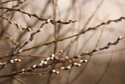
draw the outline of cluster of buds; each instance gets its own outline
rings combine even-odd
[[[66,67],[60,67],[59,70],[54,70],[54,69],[49,72],[52,73],[59,74],[60,71],[67,70],[71,69],[71,67],[76,66],[76,67],[80,67],[82,63],[86,63],[88,61],[86,60],[79,60],[79,62],[75,62],[70,65]]]
[[[20,29],[29,31],[34,30],[32,28],[24,27],[18,24],[14,21],[10,21],[10,23],[16,25],[17,28]]]
[[[116,41],[112,41],[110,42],[105,46],[101,48],[93,49],[92,51],[88,52],[89,51],[84,52],[80,55],[73,57],[76,58],[80,58],[82,56],[89,55],[90,56],[95,52],[102,50],[107,49],[112,45],[117,45],[121,39],[122,40],[124,37],[125,39],[125,36],[119,36]]]
[[[120,17],[120,18],[113,20],[109,20],[106,22],[102,22],[101,24],[97,25],[94,27],[90,27],[85,31],[82,32],[85,33],[85,32],[90,30],[94,30],[103,25],[107,25],[111,23],[112,22],[118,22],[122,20],[125,20],[125,17]]]
[[[59,71],[58,70],[54,70],[54,69],[49,72],[52,73],[59,74]]]
[[[31,41],[33,40],[35,35],[41,31],[43,26],[48,23],[49,20],[50,22],[50,19],[47,19],[47,21],[41,24],[43,25],[40,26],[40,30],[39,28],[36,32],[31,33],[30,38],[21,46],[20,47],[17,51],[17,55],[18,54],[23,51],[21,49]],[[15,22],[15,24],[16,24],[16,23]]]
[[[30,31],[33,29],[31,28],[24,27],[18,24],[14,21],[12,21],[5,17],[0,14],[0,17],[4,18],[6,20],[11,24],[13,24],[19,29]]]
[[[11,59],[10,62],[12,64],[15,62],[21,62],[21,59]]]
[[[31,14],[22,10],[23,9],[18,9],[6,7],[0,7],[0,9],[7,9],[7,11],[16,11],[20,12],[24,14],[27,14],[30,18],[32,16],[40,20],[41,21],[46,21],[48,24],[49,22],[53,24],[59,23],[64,24],[68,24],[76,22],[78,20],[70,20],[66,22],[65,22],[62,20],[57,20],[57,21],[54,19],[50,19],[52,20],[39,17],[37,14]],[[17,27],[19,27],[18,24]],[[11,23],[11,22],[10,21],[10,23]]]
[[[45,58],[45,60],[41,60],[39,64],[36,64],[30,67],[33,69],[41,67],[44,65],[48,65],[47,64],[49,60],[53,60],[55,56],[54,54],[51,54],[50,57]]]
[[[0,63],[0,68],[5,66],[6,64],[6,62],[2,63]]]

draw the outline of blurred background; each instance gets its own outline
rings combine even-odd
[[[26,45],[23,49],[25,49],[55,40],[60,39],[77,34],[82,30],[86,30],[90,27],[93,27],[103,22],[120,18],[120,17],[125,16],[125,0],[27,0],[22,4],[20,4],[17,8],[24,9],[22,10],[31,14],[36,14],[42,18],[48,18],[51,14],[51,19],[67,21],[72,20],[77,20],[77,22],[68,24],[58,24],[54,25],[50,23],[44,26],[42,31],[40,33],[36,34],[33,41]],[[17,76],[16,78],[26,84],[124,84],[125,82],[124,77],[125,79],[125,73],[124,69],[125,65],[125,55],[124,57],[125,51],[125,40],[123,39],[116,45],[112,46],[106,50],[99,51],[93,54],[88,62],[84,64],[80,67],[74,67],[67,71],[61,71],[59,75],[51,74],[47,74],[39,76],[28,76],[24,77]],[[20,54],[26,54],[41,55],[48,56],[59,51],[62,47],[65,51],[57,56],[62,57],[72,57],[76,55],[80,55],[83,51],[90,51],[96,48],[100,48],[106,46],[108,42],[116,41],[119,36],[124,36],[125,34],[124,25],[125,27],[125,21],[123,20],[119,22],[114,22],[108,25],[102,26],[95,30],[89,31],[84,34],[78,35],[72,38],[66,39],[65,40],[50,44],[46,46],[42,46],[22,53]],[[38,30],[40,26],[43,22],[34,17],[28,17],[28,15],[21,13],[17,11],[10,11],[3,15],[9,19],[16,22],[22,26],[27,27],[33,28],[32,32],[29,32],[19,29],[17,29],[15,25],[11,24],[3,18],[0,18],[0,56],[5,55],[16,45],[7,39],[12,39],[18,43],[23,43],[30,38],[31,33]],[[35,64],[39,63],[42,58],[27,57],[23,57],[22,61],[18,63],[14,63],[13,65],[9,64],[3,69],[0,71],[0,75],[6,74],[11,72],[20,70],[24,68],[25,69]],[[10,77],[1,79],[0,80],[0,84],[20,84],[18,81]],[[11,7],[17,4],[23,0],[18,0],[16,1],[12,1],[5,4],[0,5],[2,7]],[[38,70],[41,72],[50,71],[53,67],[52,65],[47,68]],[[4,9],[0,9],[0,14],[3,14],[6,10]],[[0,60],[0,62],[5,62],[8,58]],[[89,58],[89,56],[85,56],[83,59]],[[0,0],[1,2],[6,0]],[[57,67],[57,65],[54,66]],[[62,65],[64,64],[59,64]]]

